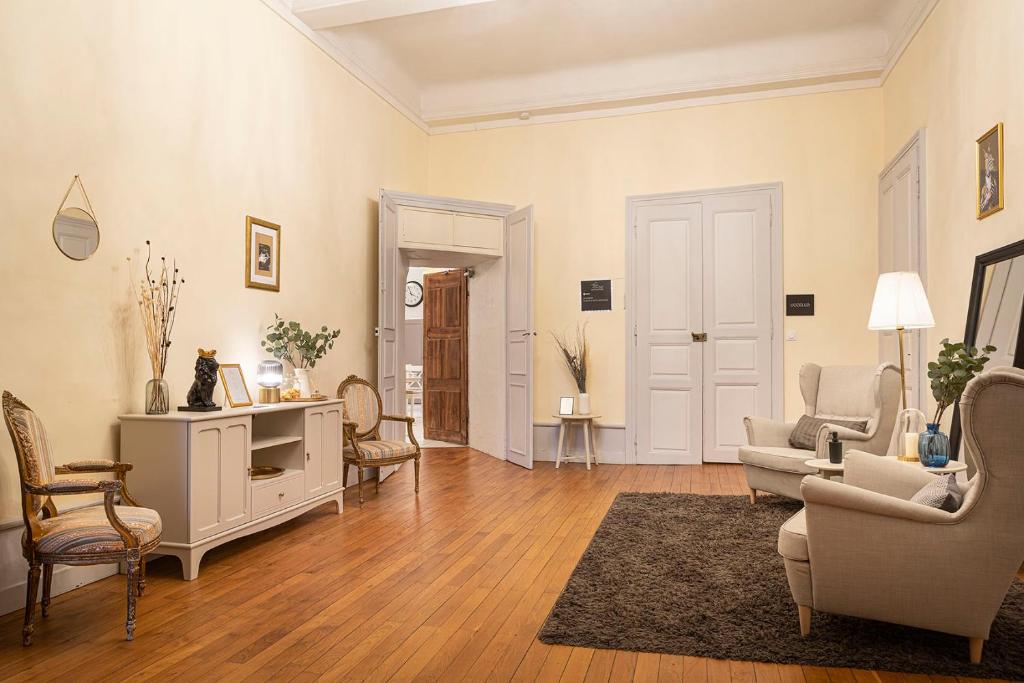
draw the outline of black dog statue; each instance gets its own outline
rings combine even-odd
[[[187,411],[204,412],[222,410],[213,402],[213,392],[217,382],[217,372],[220,365],[215,358],[216,350],[205,350],[199,347],[197,360],[195,366],[195,379],[187,395],[187,406],[180,406],[178,410]]]

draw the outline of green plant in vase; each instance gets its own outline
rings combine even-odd
[[[953,343],[946,337],[940,342],[941,348],[936,360],[928,363],[928,375],[933,396],[936,401],[936,410],[932,422],[927,425],[928,431],[920,434],[918,451],[922,464],[929,467],[943,467],[949,460],[949,437],[939,430],[944,412],[960,398],[970,380],[980,373],[990,358],[987,354],[994,352],[997,348],[988,344],[980,350],[961,342]]]
[[[335,340],[340,334],[340,329],[329,330],[327,326],[322,326],[319,332],[312,333],[306,330],[297,321],[286,321],[275,313],[275,320],[267,329],[267,335],[261,342],[261,347],[279,360],[289,363],[292,367],[302,396],[309,396],[312,392],[309,375],[309,370],[333,348]]]

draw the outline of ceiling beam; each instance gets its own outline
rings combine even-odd
[[[489,2],[494,0],[293,0],[291,11],[311,29],[328,29],[384,19],[435,11],[450,8]]]

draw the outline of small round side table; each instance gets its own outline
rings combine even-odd
[[[828,459],[824,459],[811,459],[804,462],[808,466],[817,469],[821,478],[830,479],[843,474],[845,467],[845,462],[833,463]]]
[[[555,467],[558,468],[563,460],[567,462],[580,462],[579,458],[585,458],[587,470],[591,470],[591,457],[595,465],[599,464],[593,434],[593,421],[602,416],[593,414],[575,414],[571,415],[553,415],[560,420],[559,440]],[[585,456],[580,455],[574,456],[570,454],[573,438],[573,426],[582,428],[585,445]],[[569,438],[565,439],[567,431]]]
[[[897,461],[909,466],[918,468],[930,473],[936,474],[959,473],[967,470],[968,466],[966,462],[962,461],[949,460],[945,466],[940,468],[929,467],[925,467],[918,461],[901,461],[895,456],[883,456],[888,459]]]

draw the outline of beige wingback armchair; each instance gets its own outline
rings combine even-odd
[[[844,484],[808,476],[801,485],[806,507],[781,527],[778,548],[784,559],[790,589],[798,608],[802,633],[809,633],[812,610],[884,621],[969,637],[971,662],[978,663],[993,620],[1024,558],[1024,457],[1018,436],[1024,408],[1024,370],[1000,367],[971,381],[960,402],[965,446],[978,467],[958,511],[951,513],[908,500],[934,476],[911,465],[852,451],[847,458]]]
[[[784,423],[756,417],[744,417],[749,446],[739,448],[739,461],[743,463],[752,503],[756,501],[756,491],[764,491],[801,500],[800,485],[803,477],[818,472],[805,464],[807,460],[828,457],[826,442],[830,431],[837,431],[845,449],[856,449],[878,455],[887,454],[901,399],[899,370],[893,365],[888,363],[877,366],[821,366],[809,363],[802,366],[799,375],[800,389],[805,402],[805,414],[817,418],[850,421],[867,421],[867,432],[863,433],[838,425],[823,425],[817,433],[816,450],[794,449],[788,440],[797,423]]]

